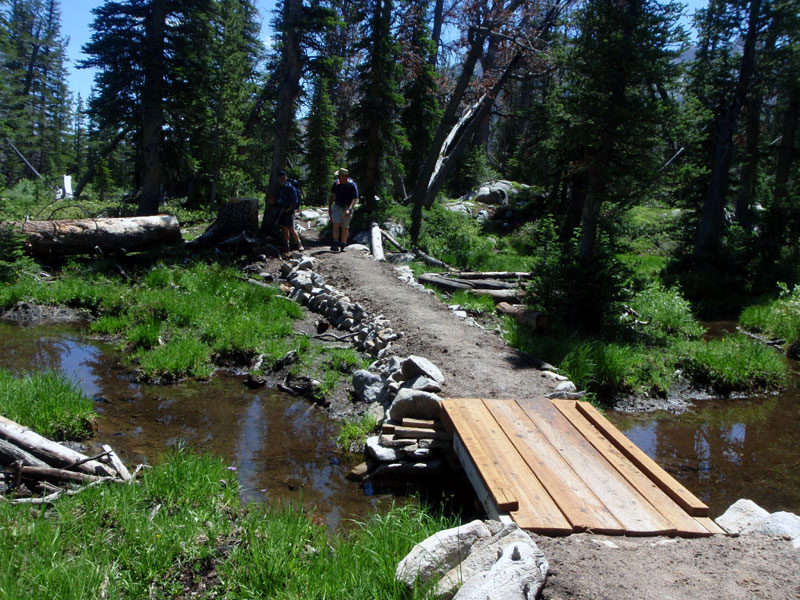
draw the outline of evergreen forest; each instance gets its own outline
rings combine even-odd
[[[536,256],[541,281],[532,284],[540,307],[581,326],[599,322],[636,282],[635,268],[620,258],[631,251],[632,226],[659,250],[658,276],[712,316],[729,313],[784,286],[794,287],[800,274],[797,125],[800,114],[800,12],[797,0],[713,0],[692,14],[678,2],[655,0],[279,0],[271,14],[272,44],[266,48],[259,36],[261,16],[253,0],[117,0],[97,5],[80,67],[95,69],[91,96],[74,95],[68,86],[66,44],[59,0],[1,0],[0,9],[0,189],[4,204],[25,193],[48,199],[70,173],[76,202],[99,200],[114,203],[117,213],[148,215],[180,208],[212,215],[227,200],[273,192],[281,169],[303,182],[306,204],[324,205],[337,167],[347,166],[361,193],[357,219],[367,223],[407,211],[411,244],[425,248],[425,224],[438,217],[437,206],[491,179],[508,179],[523,188],[524,205],[506,231],[482,230],[482,234],[516,234],[518,252]],[[656,209],[670,221],[631,224],[630,211]]]

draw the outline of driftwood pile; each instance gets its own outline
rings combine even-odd
[[[103,453],[90,457],[44,437],[0,415],[0,473],[7,489],[13,489],[16,497],[10,502],[21,503],[42,504],[52,502],[63,495],[74,495],[88,488],[104,482],[131,482],[134,478],[110,446],[102,445]]]

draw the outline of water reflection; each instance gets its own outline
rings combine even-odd
[[[609,417],[630,439],[689,489],[710,506],[712,516],[718,516],[739,498],[749,498],[770,512],[784,510],[800,514],[800,444],[796,443],[800,435],[800,395],[796,389],[776,396],[735,400],[705,401],[694,409],[681,414],[661,413],[634,416],[610,413]]]
[[[111,344],[85,339],[77,329],[67,327],[23,328],[0,322],[0,367],[21,373],[37,370],[56,370],[62,372],[95,400],[95,409],[100,414],[96,443],[109,443],[128,463],[155,462],[167,449],[182,443],[202,452],[210,452],[226,458],[241,483],[243,500],[298,501],[311,508],[333,529],[352,517],[362,518],[395,499],[385,496],[365,496],[360,487],[344,479],[349,467],[333,442],[337,427],[308,402],[269,390],[249,391],[238,378],[220,375],[208,383],[187,383],[171,386],[140,385],[132,382],[128,373],[119,365],[119,357]]]

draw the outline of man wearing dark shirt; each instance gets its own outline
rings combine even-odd
[[[332,224],[332,251],[343,251],[346,244],[349,232],[349,227],[353,212],[353,208],[358,198],[358,191],[355,182],[349,180],[349,173],[347,169],[341,168],[337,172],[338,180],[333,183],[328,203],[328,211]]]
[[[297,193],[293,186],[288,183],[288,177],[286,171],[280,171],[279,178],[280,185],[277,192],[277,207],[279,211],[278,223],[281,227],[283,242],[283,251],[288,251],[290,248],[290,239],[296,243],[300,252],[305,251],[294,226],[294,214],[297,203]]]

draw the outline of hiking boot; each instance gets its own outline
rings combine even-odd
[[[304,252],[305,250],[305,249],[302,244],[299,244],[297,250],[299,252]]]
[[[343,252],[345,248],[345,244],[344,243],[340,243],[338,249],[339,252]]]
[[[330,251],[333,252],[334,252],[338,251],[339,247],[337,243],[334,242],[330,247]]]

